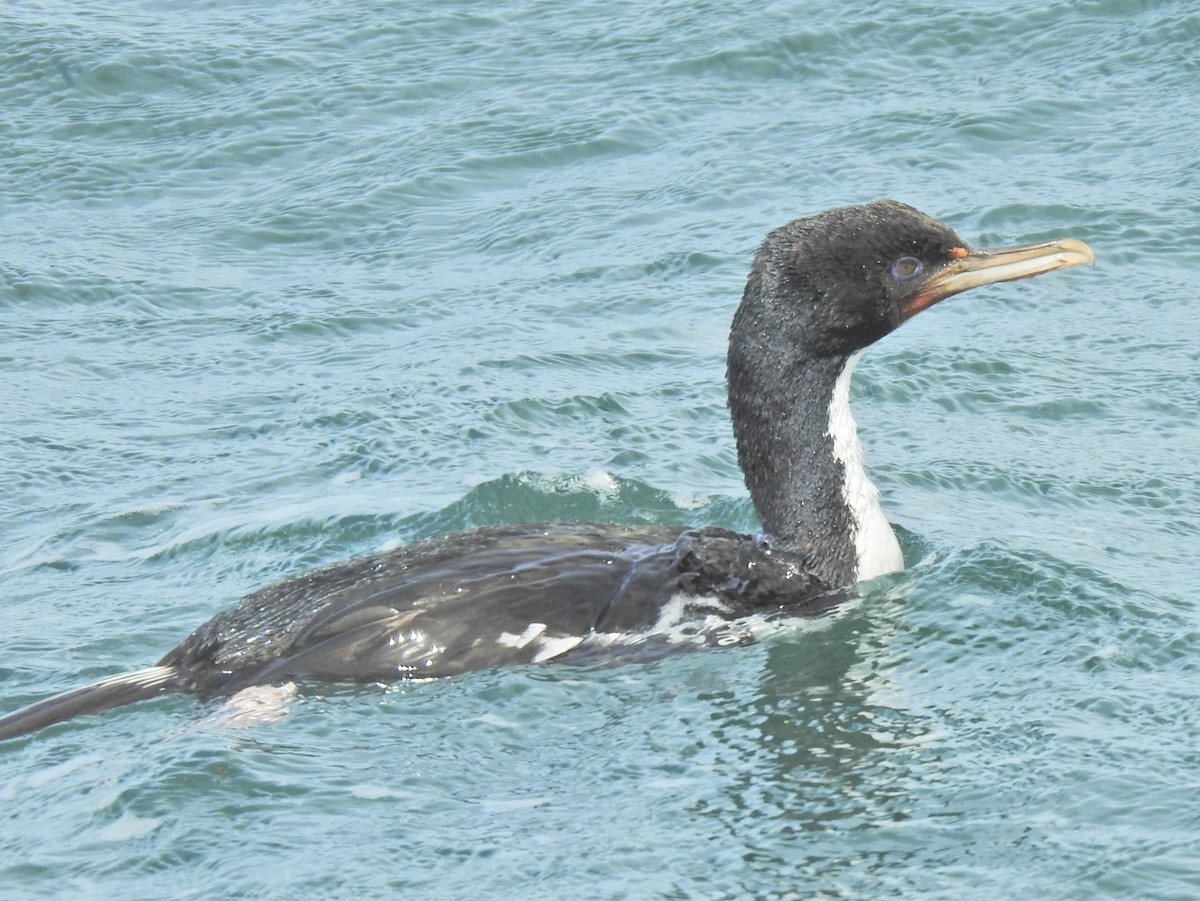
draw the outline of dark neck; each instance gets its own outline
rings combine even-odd
[[[836,388],[852,358],[842,356],[799,361],[774,355],[770,342],[744,337],[736,341],[737,324],[728,359],[729,404],[737,443],[739,462],[765,533],[805,554],[815,574],[832,586],[848,585],[859,578],[854,517],[845,497],[846,471],[831,433],[830,411]]]

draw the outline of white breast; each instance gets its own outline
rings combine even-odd
[[[836,383],[828,410],[829,423],[828,433],[833,439],[835,456],[844,468],[843,496],[849,508],[857,559],[857,579],[862,581],[904,568],[904,562],[898,541],[880,506],[878,490],[867,476],[863,464],[863,453],[849,404],[850,378],[861,352],[850,357]]]

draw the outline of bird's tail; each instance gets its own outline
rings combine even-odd
[[[178,671],[172,666],[153,666],[131,672],[111,676],[38,702],[0,718],[0,740],[18,737],[75,717],[133,703],[165,693],[184,690]]]

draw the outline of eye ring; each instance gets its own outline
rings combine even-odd
[[[892,262],[889,268],[890,274],[895,278],[901,281],[908,281],[920,275],[923,269],[923,262],[914,256],[901,256]]]

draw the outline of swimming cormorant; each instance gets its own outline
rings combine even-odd
[[[152,667],[108,678],[32,705],[0,719],[0,739],[12,738],[76,716],[171,692],[188,692],[203,698],[228,696],[246,687],[300,680],[378,681],[447,675],[504,664],[607,659],[677,645],[738,642],[745,617],[801,614],[828,606],[838,589],[903,567],[900,548],[865,471],[849,403],[849,378],[860,352],[927,307],[974,286],[1028,277],[1095,259],[1083,242],[1066,239],[1001,250],[973,250],[947,226],[905,204],[881,201],[823,212],[771,231],[757,252],[730,334],[727,380],[738,458],[765,534],[754,537],[716,528],[555,523],[503,525],[427,540],[405,548],[317,570],[260,590],[201,626]]]

